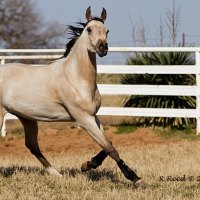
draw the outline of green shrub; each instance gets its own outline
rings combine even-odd
[[[155,108],[169,108],[190,109],[196,107],[196,98],[192,96],[165,96],[143,95],[132,95],[125,99],[124,106],[127,107],[132,107]],[[186,52],[154,52],[150,53],[137,53],[133,56],[127,59],[127,64],[130,65],[180,65],[180,71],[181,69],[181,65],[194,65],[194,61],[191,54]],[[169,74],[162,75],[164,74],[132,74],[128,75],[123,75],[121,79],[121,84],[130,84],[161,85],[193,85],[196,83],[195,74],[188,75],[182,74],[173,75]],[[144,119],[146,124],[156,126],[162,126],[166,127],[168,126],[181,128],[188,127],[188,125],[195,122],[195,119],[181,118],[174,118],[152,117],[147,117],[142,119]]]

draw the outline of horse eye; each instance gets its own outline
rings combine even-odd
[[[88,33],[92,33],[90,32],[92,31],[90,27],[87,28]]]
[[[106,34],[110,33],[109,32],[109,30],[107,30]]]

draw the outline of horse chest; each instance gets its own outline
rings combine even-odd
[[[86,90],[76,91],[73,96],[74,97],[70,96],[66,97],[68,103],[68,99],[69,101],[69,105],[66,107],[73,107],[73,110],[77,111],[80,110],[86,112],[91,115],[95,115],[99,109],[101,104],[101,97],[99,92],[98,89],[96,89],[92,91],[90,90]]]

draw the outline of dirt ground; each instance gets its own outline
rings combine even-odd
[[[78,127],[73,126],[73,124],[59,123],[47,123],[43,122],[39,124],[39,132],[38,139],[41,150],[44,154],[51,154],[56,155],[60,153],[71,153],[82,154],[89,151],[98,152],[100,149],[98,145],[92,140],[84,130]],[[176,139],[165,139],[157,134],[150,128],[140,128],[130,133],[120,134],[115,134],[117,128],[114,126],[105,126],[106,133],[113,143],[113,145],[117,148],[125,146],[139,146],[153,144],[159,144],[176,142]],[[12,154],[14,156],[20,157],[24,157],[30,156],[29,150],[25,147],[24,142],[23,128],[19,121],[7,121],[7,130],[8,132],[6,137],[0,140],[0,155]]]

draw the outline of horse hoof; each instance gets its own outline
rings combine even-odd
[[[55,169],[56,168],[51,167],[47,168],[47,171],[49,175],[61,178],[64,177]]]
[[[86,161],[86,162],[82,164],[81,169],[82,172],[85,172],[91,170],[90,161]]]
[[[142,187],[142,188],[146,187],[147,184],[146,183],[143,179],[139,179],[139,180],[135,182],[135,185],[138,189],[138,187]]]

